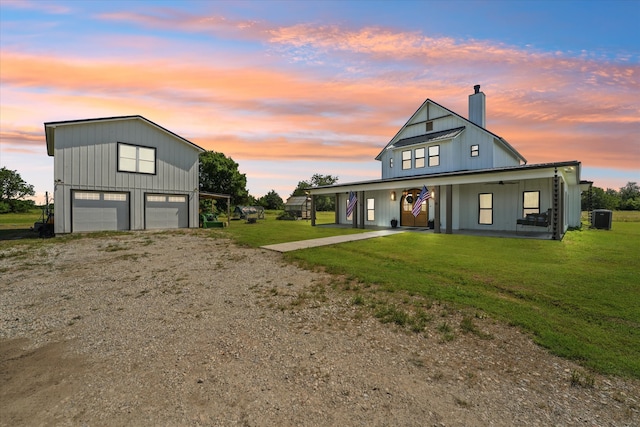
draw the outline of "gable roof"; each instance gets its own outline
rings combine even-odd
[[[47,152],[49,156],[54,156],[55,136],[54,128],[61,126],[73,125],[87,123],[114,121],[135,120],[140,120],[173,137],[191,146],[200,152],[204,152],[205,150],[192,142],[157,124],[139,115],[132,115],[128,116],[122,116],[99,118],[85,119],[64,121],[48,122],[44,123],[47,148]]]
[[[383,153],[388,149],[399,145],[392,143],[395,139],[409,124],[416,115],[429,103],[430,103],[446,111],[467,123],[461,128],[466,128],[467,125],[472,126],[490,135],[502,145],[506,149],[525,164],[527,163],[527,160],[512,146],[503,138],[463,117],[451,110],[430,99],[426,99],[420,107],[413,114],[375,158],[376,160],[380,160]],[[431,134],[426,134],[425,136]],[[452,131],[450,130],[446,132]]]

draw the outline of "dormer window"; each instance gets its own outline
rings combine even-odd
[[[428,149],[428,166],[431,167],[438,166],[440,165],[439,154],[439,145],[433,145],[435,146],[430,146]]]
[[[479,155],[479,145],[477,144],[473,144],[475,145],[471,145],[470,149],[470,153],[471,157],[478,157]]]
[[[402,152],[402,168],[403,170],[407,169],[411,169],[412,161],[412,152],[411,150],[407,150]]]
[[[425,149],[423,148],[419,148],[415,150],[415,168],[423,168],[425,165]]]

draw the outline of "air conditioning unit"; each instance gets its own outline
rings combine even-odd
[[[612,211],[603,209],[592,210],[592,227],[600,229],[610,230],[612,223]]]

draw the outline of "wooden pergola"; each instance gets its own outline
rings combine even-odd
[[[230,206],[231,195],[227,194],[212,193],[200,191],[199,194],[199,199],[210,200],[227,200],[227,219],[226,226],[228,227],[230,224],[231,213]]]

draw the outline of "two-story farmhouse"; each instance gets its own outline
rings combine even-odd
[[[486,129],[485,95],[477,84],[473,94],[469,96],[469,119],[465,118],[429,99],[425,101],[376,157],[382,167],[382,179],[376,180],[312,188],[310,195],[336,195],[335,222],[361,228],[374,227],[389,227],[393,219],[402,227],[431,227],[436,232],[450,233],[461,230],[526,232],[560,240],[569,227],[580,226],[581,190],[580,172],[581,162],[575,161],[528,165],[525,158],[503,138]],[[426,186],[427,198],[416,208],[416,200]],[[356,200],[355,207],[348,212],[350,198]]]
[[[162,228],[198,228],[199,154],[204,150],[191,142],[141,116],[125,116],[106,118],[52,122],[44,123],[48,156],[54,156],[54,183],[55,221],[54,230],[56,234],[86,231],[155,229]]]

